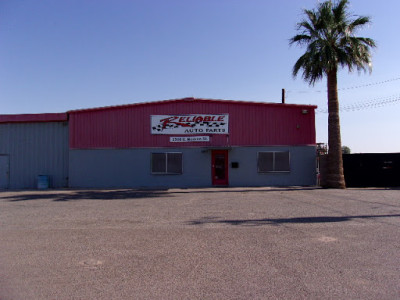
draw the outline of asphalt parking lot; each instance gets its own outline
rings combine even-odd
[[[206,189],[175,189],[155,191],[121,190],[61,190],[0,192],[0,299],[281,299],[400,299],[400,189],[363,189],[329,190],[309,188],[212,188]]]

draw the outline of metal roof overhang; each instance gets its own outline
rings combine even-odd
[[[232,146],[209,146],[205,147],[199,147],[201,148],[201,152],[206,152],[214,150],[228,150],[228,151],[232,150]]]
[[[38,122],[63,122],[68,120],[68,116],[67,113],[45,113],[43,114],[27,114],[5,115],[0,115],[0,123],[17,123]]]

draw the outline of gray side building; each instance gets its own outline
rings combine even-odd
[[[25,188],[37,188],[38,175],[48,175],[50,186],[57,188],[68,187],[68,129],[67,114],[42,114],[39,115],[2,116],[0,119],[0,188],[18,189]]]

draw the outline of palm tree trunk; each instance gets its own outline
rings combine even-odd
[[[329,149],[328,156],[328,162],[327,187],[330,188],[338,188],[345,189],[345,182],[343,168],[342,150],[341,141],[339,110],[339,105],[337,87],[337,70],[335,69],[328,72],[327,76],[328,94],[328,110],[329,114],[328,119],[328,145]]]

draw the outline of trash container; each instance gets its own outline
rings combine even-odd
[[[38,175],[37,182],[37,188],[40,189],[48,189],[49,187],[49,176],[47,175]]]

